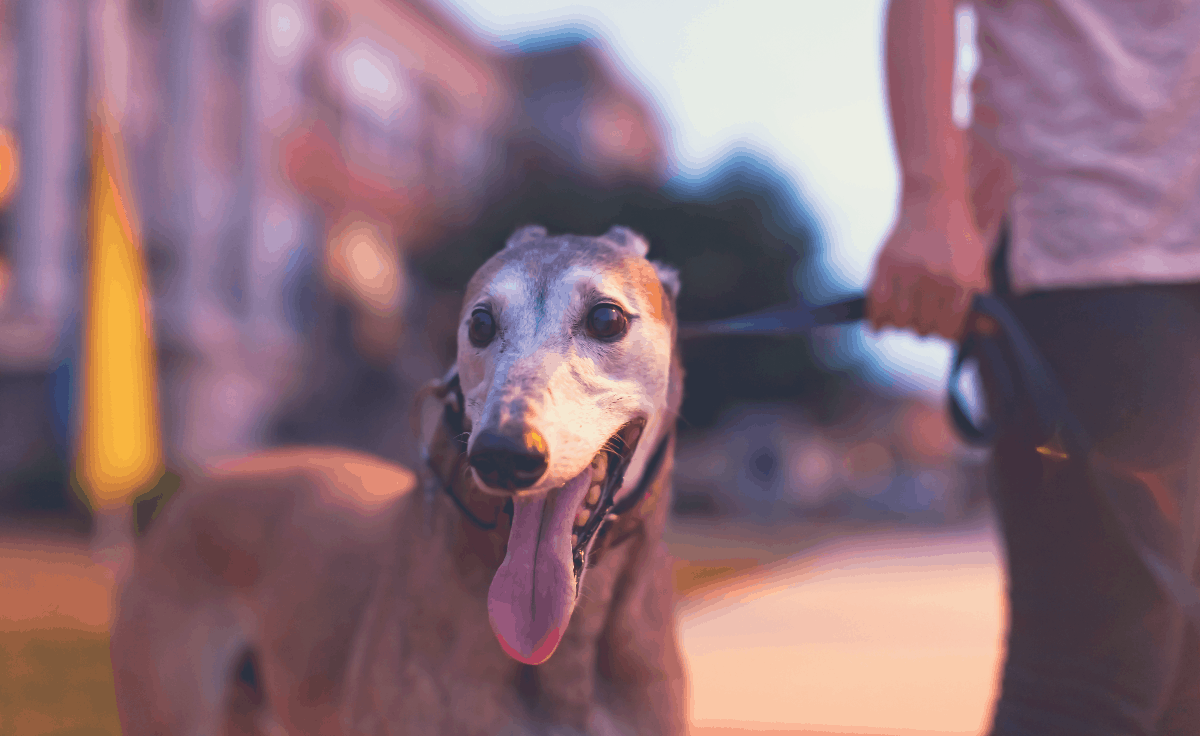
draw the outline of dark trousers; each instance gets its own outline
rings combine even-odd
[[[1130,510],[1155,530],[1145,542],[1196,578],[1200,481],[1200,285],[1167,285],[1056,291],[1005,298],[1058,377],[1073,410],[1093,439],[1097,455],[1090,459],[1062,457],[1053,439],[1042,436],[1021,390],[1013,418],[1002,431],[995,444],[993,499],[1003,531],[1007,559],[1009,626],[1001,692],[995,706],[992,736],[1039,735],[1051,736],[1200,735],[1200,638],[1143,568],[1112,517],[1101,507],[1084,464],[1107,477]],[[990,401],[996,400],[986,368],[981,371]],[[1006,273],[997,272],[998,293],[1005,291]]]

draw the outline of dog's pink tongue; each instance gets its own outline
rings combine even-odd
[[[575,603],[575,582],[570,538],[574,516],[590,484],[590,467],[560,489],[528,499],[514,498],[514,511],[506,555],[489,588],[488,605],[490,623],[504,650],[513,658],[527,664],[539,664],[549,658],[558,645],[567,626]]]

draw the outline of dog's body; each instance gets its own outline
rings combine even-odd
[[[421,437],[431,471],[422,486],[408,471],[368,457],[332,450],[290,450],[262,454],[216,468],[206,483],[184,489],[142,541],[113,633],[112,655],[125,734],[429,734],[477,736],[532,734],[685,734],[686,683],[674,625],[670,563],[661,538],[668,508],[674,421],[683,382],[674,344],[674,274],[645,260],[645,241],[619,228],[600,238],[546,238],[543,229],[526,228],[475,275],[464,302],[456,370],[430,390],[421,410]]]

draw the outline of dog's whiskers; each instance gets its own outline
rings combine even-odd
[[[621,447],[619,443],[610,437],[602,445],[598,451],[606,451],[621,454]]]

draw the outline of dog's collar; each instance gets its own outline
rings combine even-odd
[[[583,553],[592,537],[597,535],[597,544],[605,537],[609,528],[628,513],[640,505],[661,472],[674,433],[671,429],[663,435],[645,467],[637,485],[630,494],[617,503],[612,499],[617,489],[623,484],[624,474],[631,457],[626,457],[603,491],[597,510],[583,530],[572,552],[577,578],[582,571]],[[449,440],[458,450],[455,466],[466,455],[465,406],[459,378],[456,372],[447,380],[446,393],[451,395],[442,415]],[[510,497],[491,523],[479,518],[454,492],[453,483],[455,472],[447,473],[447,478],[442,478],[432,456],[426,455],[425,462],[444,492],[470,523],[487,532],[498,527],[500,513],[508,514],[511,522],[514,511],[513,501]],[[623,536],[609,541],[611,546],[625,540]]]

